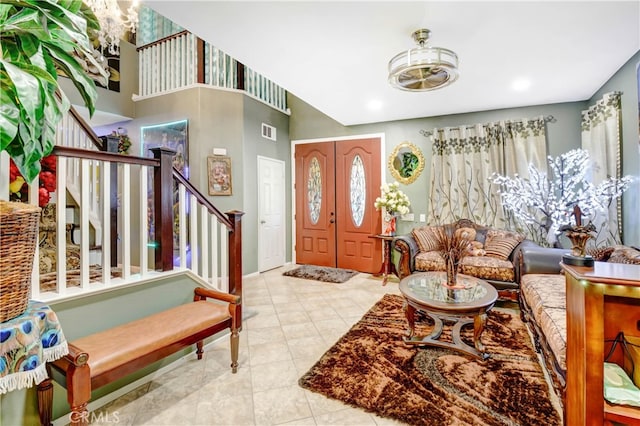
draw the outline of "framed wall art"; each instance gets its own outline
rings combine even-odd
[[[232,180],[231,159],[227,156],[216,155],[214,156],[209,156],[207,159],[208,181],[209,195],[232,195]]]

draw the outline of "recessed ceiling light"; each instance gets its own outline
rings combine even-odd
[[[531,85],[531,81],[527,78],[519,78],[515,80],[514,80],[512,84],[512,89],[516,91],[524,91],[528,89]]]
[[[367,105],[367,108],[370,110],[381,110],[383,106],[383,104],[381,100],[375,99],[374,100],[370,100]]]

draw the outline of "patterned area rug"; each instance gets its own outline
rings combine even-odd
[[[388,417],[414,425],[561,425],[561,416],[551,401],[549,386],[532,345],[528,331],[516,312],[491,310],[482,340],[491,356],[487,361],[481,361],[461,353],[439,348],[420,348],[405,345],[402,340],[407,326],[402,307],[403,299],[396,295],[386,295],[330,349],[319,360],[299,381],[300,386],[384,417]],[[418,334],[427,334],[433,323],[423,316],[416,324]],[[473,328],[467,327],[463,330],[463,340],[471,342]]]
[[[345,269],[308,265],[303,265],[299,267],[285,272],[282,275],[327,282],[336,283],[344,283],[359,272],[356,271]]]

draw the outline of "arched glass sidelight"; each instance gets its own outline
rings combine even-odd
[[[308,171],[307,199],[310,218],[312,224],[317,224],[320,217],[320,214],[322,202],[322,179],[320,165],[316,157],[312,157]]]
[[[361,226],[364,218],[366,197],[366,182],[364,165],[362,159],[359,155],[356,155],[353,160],[351,167],[350,178],[350,201],[352,220],[357,227]]]

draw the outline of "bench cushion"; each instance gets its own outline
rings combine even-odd
[[[566,372],[566,304],[565,275],[556,274],[527,274],[522,277],[520,291],[524,301],[529,308],[536,323],[543,333],[550,348],[553,353],[560,368]]]
[[[95,334],[74,340],[73,344],[89,354],[88,362],[91,372],[91,377],[95,377],[180,340],[185,339],[199,332],[231,318],[227,304],[204,301],[198,301],[178,306]]]

